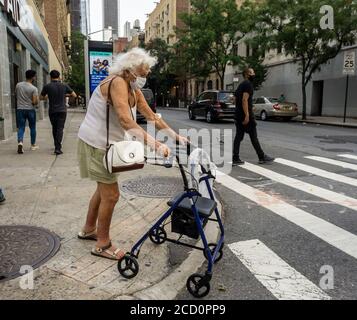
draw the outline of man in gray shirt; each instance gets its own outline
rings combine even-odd
[[[30,129],[31,135],[31,150],[34,151],[38,149],[38,147],[36,144],[36,113],[35,106],[39,103],[38,90],[33,84],[36,77],[36,71],[28,70],[26,73],[26,81],[18,83],[15,90],[16,95],[17,107],[17,113],[18,135],[18,154],[24,154],[23,145],[24,137],[26,126],[26,121],[28,121]]]

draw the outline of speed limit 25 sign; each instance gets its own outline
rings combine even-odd
[[[355,58],[355,52],[345,52],[344,57],[343,74],[348,75],[355,75],[355,67],[356,63]]]

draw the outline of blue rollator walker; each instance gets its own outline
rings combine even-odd
[[[168,242],[184,246],[202,251],[208,262],[208,267],[205,275],[197,274],[193,274],[187,281],[187,289],[195,298],[202,298],[208,295],[210,291],[210,282],[212,278],[214,264],[221,260],[223,256],[224,238],[224,229],[220,214],[212,187],[215,177],[212,172],[212,164],[209,160],[209,156],[201,149],[196,149],[190,156],[191,173],[185,170],[184,166],[180,162],[180,157],[177,155],[176,157],[184,184],[184,191],[176,195],[173,199],[168,202],[169,209],[134,246],[129,254],[128,252],[118,263],[118,269],[120,273],[124,278],[129,279],[135,278],[139,272],[139,265],[138,260],[141,248],[147,239],[158,245]],[[220,230],[220,237],[217,243],[208,243],[204,230],[208,221],[212,221],[218,223]],[[203,248],[188,244],[180,241],[184,235],[197,240],[201,238],[203,244]],[[171,223],[172,232],[180,235],[178,239],[169,239],[164,227]],[[167,168],[173,168],[173,159],[162,164]],[[189,182],[186,172],[195,180],[196,186]],[[198,155],[201,159],[198,161],[192,161],[193,157]],[[192,172],[200,174],[197,180]],[[191,146],[187,147],[189,155]],[[211,218],[214,212],[216,218]],[[206,163],[203,163],[204,158],[206,158]],[[171,222],[167,222],[171,217]]]

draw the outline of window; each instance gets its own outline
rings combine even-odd
[[[246,57],[249,57],[250,55],[250,46],[248,43],[246,46]]]
[[[234,56],[238,56],[238,44],[237,44],[233,46],[233,48],[232,52]]]
[[[209,80],[207,84],[207,86],[208,90],[212,90],[213,88],[213,81],[211,80]]]
[[[218,96],[218,100],[221,102],[234,104],[235,100],[234,94],[230,92],[220,92]]]
[[[219,79],[216,79],[216,89],[219,90],[220,88],[220,83]]]
[[[257,98],[255,103],[258,104],[265,104],[265,99],[261,97],[262,98]]]

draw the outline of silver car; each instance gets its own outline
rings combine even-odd
[[[271,118],[282,118],[286,121],[289,121],[294,118],[298,116],[298,107],[296,103],[285,102],[281,102],[280,98],[270,98],[262,96],[257,98],[253,100],[253,111],[256,117],[260,118],[263,122]]]

